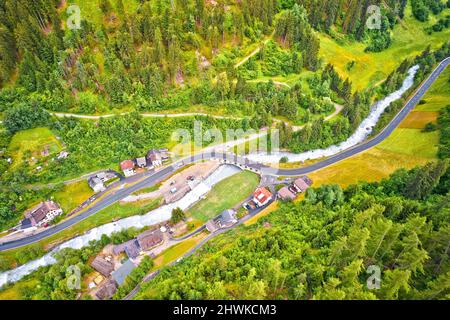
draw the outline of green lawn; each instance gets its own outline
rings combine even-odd
[[[94,194],[93,190],[89,186],[87,180],[77,182],[73,183],[64,186],[62,190],[54,194],[54,200],[59,203],[65,214],[67,214]]]
[[[437,19],[446,15],[450,14],[450,9],[445,9],[440,15],[436,16],[430,15],[430,21],[426,22],[418,22],[412,15],[409,1],[405,13],[405,17],[403,21],[395,26],[392,36],[392,43],[389,48],[379,53],[367,53],[363,51],[367,46],[366,44],[357,42],[350,42],[345,39],[336,40],[326,35],[320,34],[321,45],[320,56],[324,58],[324,62],[328,62],[332,63],[340,74],[351,79],[354,89],[360,90],[377,84],[384,79],[407,57],[413,57],[422,52],[429,44],[433,50],[439,47],[450,38],[450,29],[428,35],[423,28],[434,24]],[[349,72],[345,66],[352,61],[356,62],[353,68]]]
[[[446,69],[435,82],[429,90],[424,96],[422,100],[426,100],[426,104],[418,105],[414,110],[423,111],[438,111],[445,106],[450,104],[450,67],[447,67]]]
[[[14,168],[22,162],[25,154],[29,153],[30,157],[27,156],[27,160],[31,160],[28,158],[35,157],[37,161],[42,157],[41,153],[47,145],[50,154],[56,154],[62,150],[62,145],[49,128],[36,128],[18,132],[13,136],[8,149],[12,156],[13,160],[12,168]]]
[[[419,155],[422,157],[433,159],[436,157],[438,148],[439,135],[439,131],[429,132],[424,132],[420,129],[398,128],[392,133],[390,137],[381,143],[377,148],[382,150],[391,151],[399,154],[412,155],[410,156]]]
[[[194,239],[188,239],[168,249],[162,253],[162,265],[166,265],[170,263],[180,257],[186,253],[199,242]]]
[[[203,199],[188,210],[187,215],[192,217],[197,220],[205,222],[221,213],[224,210],[232,208],[248,197],[252,193],[259,183],[259,176],[249,171],[243,171],[232,176],[220,182],[213,187],[211,191],[207,194],[206,199]]]

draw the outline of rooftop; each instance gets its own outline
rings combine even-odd
[[[272,196],[272,194],[265,188],[258,188],[254,193],[254,199],[255,199],[260,203],[264,203],[268,201]]]
[[[309,185],[302,176],[294,181],[294,185],[303,192],[307,190],[309,187]]]
[[[110,262],[106,260],[102,257],[101,256],[97,256],[91,263],[90,266],[97,271],[103,275],[107,277],[108,276],[114,271],[114,265]]]
[[[279,197],[283,199],[284,200],[294,200],[296,197],[296,195],[290,191],[288,187],[284,186],[286,187],[281,188],[278,192]]]
[[[98,185],[103,185],[103,181],[97,177],[91,177],[88,179],[88,183],[91,188],[93,188]]]
[[[128,260],[120,266],[117,270],[112,273],[112,276],[119,286],[123,284],[126,278],[136,266],[131,260]]]
[[[138,257],[140,252],[140,249],[139,244],[135,238],[124,243],[114,246],[113,251],[114,254],[117,255],[123,252],[125,252],[129,258],[134,259]]]
[[[136,160],[136,165],[141,167],[146,166],[147,162],[146,158],[144,157],[140,157],[142,158],[138,158],[134,159]]]
[[[141,250],[146,251],[159,244],[163,241],[163,234],[160,230],[159,228],[151,230],[148,230],[142,233],[137,236],[137,240],[141,249]]]
[[[120,168],[121,166],[122,171],[129,170],[134,168],[134,162],[131,160],[126,160],[120,163]]]
[[[32,223],[37,223],[44,219],[48,213],[52,211],[59,210],[60,208],[58,204],[53,201],[46,201],[39,204],[30,210],[25,213],[25,217],[31,220]]]

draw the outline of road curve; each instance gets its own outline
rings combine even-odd
[[[143,188],[154,185],[163,179],[169,176],[182,167],[194,162],[201,160],[206,160],[214,158],[225,158],[229,159],[230,155],[211,152],[213,153],[201,153],[182,160],[173,165],[156,172],[146,172],[143,176],[142,180],[128,187],[114,191],[100,199],[88,209],[80,214],[62,222],[41,232],[22,239],[6,242],[0,244],[0,251],[4,251],[13,249],[39,241],[62,231],[76,224],[94,214],[108,207],[114,203]],[[277,169],[251,162],[246,159],[236,159],[243,161],[245,165],[252,169],[258,170],[264,174],[271,174],[281,176],[296,176],[310,173],[326,167],[353,156],[369,149],[380,143],[387,138],[417,104],[436,79],[450,63],[450,56],[441,62],[427,79],[422,84],[401,110],[394,118],[378,135],[371,139],[328,158],[308,166],[302,168],[292,169]]]

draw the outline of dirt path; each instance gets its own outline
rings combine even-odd
[[[225,116],[216,115],[212,115],[205,113],[182,113],[170,114],[148,113],[141,113],[141,116],[145,118],[162,118],[169,117],[167,118],[188,117],[199,116],[210,117],[218,119],[233,119],[237,120],[242,119],[241,117]],[[108,118],[113,117],[117,115],[122,116],[130,113],[126,112],[117,114],[93,115],[86,115],[70,113],[59,113],[51,112],[50,114],[59,118],[70,117],[95,120],[102,118]]]
[[[242,59],[242,60],[235,64],[235,68],[237,68],[244,64],[251,58],[255,55],[259,53],[261,49],[261,45],[264,44],[265,44],[271,40],[273,35],[273,33],[269,38],[265,39],[261,44],[260,43],[256,49],[255,49],[249,54]]]
[[[334,103],[335,109],[335,111],[324,119],[325,121],[329,121],[330,120],[336,116],[342,111],[344,107],[343,106],[336,103]],[[305,124],[306,125],[296,126],[292,126],[293,132],[298,131],[302,129],[307,125]],[[274,119],[274,121],[281,122],[281,120]]]

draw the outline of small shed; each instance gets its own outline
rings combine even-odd
[[[230,226],[236,223],[237,223],[236,213],[234,210],[228,209],[224,211],[220,214],[219,220],[221,228]]]
[[[110,280],[100,287],[96,294],[96,297],[101,300],[107,300],[111,298],[117,290],[117,285],[115,281],[111,280]]]

